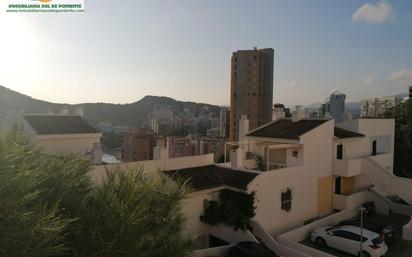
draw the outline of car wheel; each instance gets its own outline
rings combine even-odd
[[[364,251],[361,253],[363,254],[359,254],[360,257],[370,257],[372,256],[368,253]]]
[[[326,241],[321,237],[317,237],[315,242],[317,246],[318,245],[320,247],[325,247],[326,245]]]

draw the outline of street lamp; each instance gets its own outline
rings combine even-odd
[[[361,207],[359,208],[361,215],[361,219],[360,226],[361,230],[360,241],[360,256],[363,257],[363,218],[364,212],[366,209],[365,207]]]

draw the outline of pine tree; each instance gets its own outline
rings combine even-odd
[[[183,182],[173,183],[160,173],[155,177],[150,176],[140,169],[123,170],[119,169],[107,171],[105,180],[100,184],[93,183],[88,174],[91,164],[73,155],[65,156],[50,156],[28,143],[18,133],[14,132],[0,140],[0,257],[38,257],[59,256],[82,257],[110,257],[142,256],[159,257],[180,257],[191,256],[192,242],[183,231],[185,219],[180,206],[189,191]]]

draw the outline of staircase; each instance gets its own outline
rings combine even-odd
[[[388,205],[390,210],[395,213],[407,216],[412,216],[412,206],[410,205],[397,204],[389,199],[387,197],[386,193],[382,191],[375,187],[373,187],[368,191],[370,192]]]
[[[279,255],[283,257],[311,257],[311,255],[309,255],[295,249],[293,249],[276,241],[268,231],[263,228],[258,222],[252,220],[251,224],[253,227],[253,231],[252,233],[257,240],[263,245],[265,246],[272,251]]]
[[[400,204],[394,203],[385,197],[392,195],[397,195],[411,205],[412,205],[412,184],[407,182],[401,178],[400,178],[389,172],[375,161],[369,157],[365,157],[364,160],[363,174],[366,176],[371,185],[375,186],[374,192],[380,196],[386,199],[385,200],[389,201],[391,205],[395,207]]]

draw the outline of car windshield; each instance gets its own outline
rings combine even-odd
[[[332,230],[336,230],[342,228],[340,226],[336,226],[334,227],[330,227],[325,230],[327,232],[331,231]]]
[[[383,242],[381,238],[379,237],[378,237],[374,239],[373,238],[372,242],[375,246],[378,245],[382,244]]]

